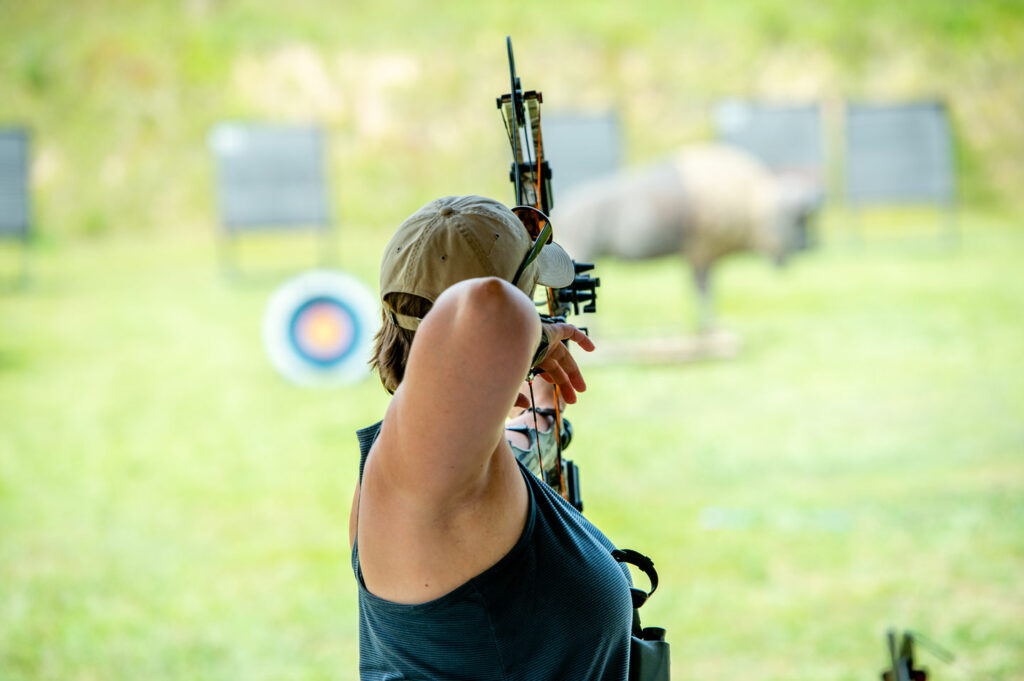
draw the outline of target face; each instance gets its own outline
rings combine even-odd
[[[263,320],[263,339],[268,356],[275,369],[295,384],[324,386],[352,384],[369,375],[368,361],[371,355],[373,326],[379,314],[376,299],[368,289],[357,280],[341,272],[328,270],[316,270],[298,276],[287,281],[274,292],[267,306]]]

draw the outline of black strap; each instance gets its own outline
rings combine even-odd
[[[651,589],[646,593],[639,589],[631,589],[633,596],[635,608],[639,608],[655,591],[658,585],[658,575],[653,562],[650,558],[638,552],[631,549],[616,549],[611,552],[612,557],[618,562],[625,563],[633,565],[642,571],[650,579]]]

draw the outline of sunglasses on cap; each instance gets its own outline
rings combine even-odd
[[[520,277],[528,266],[538,257],[543,247],[553,241],[553,231],[550,219],[541,211],[531,206],[520,205],[512,208],[512,212],[516,215],[527,230],[533,242],[523,261],[520,265],[511,281],[512,285],[517,285]]]

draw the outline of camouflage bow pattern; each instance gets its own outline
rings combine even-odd
[[[511,38],[507,37],[507,47],[512,91],[497,98],[497,106],[501,113],[512,152],[512,163],[509,177],[515,188],[515,202],[517,206],[527,206],[543,214],[546,220],[554,204],[551,186],[552,170],[545,156],[541,122],[542,93],[532,90],[523,92],[515,67]],[[559,398],[557,386],[553,386],[556,408],[553,412],[535,408],[532,373],[529,381],[534,417],[534,430],[538,432],[537,413],[554,416],[554,462],[549,452],[546,461],[539,436],[535,438],[539,467],[542,477],[576,508],[582,511],[578,467],[571,461],[563,459],[562,452],[571,439],[571,430],[558,409]],[[562,289],[545,288],[545,301],[536,304],[547,309],[540,316],[543,322],[564,322],[568,313],[594,312],[596,308],[596,288],[601,282],[587,274],[594,265],[574,262],[575,276],[573,283]]]

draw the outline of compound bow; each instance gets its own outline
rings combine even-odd
[[[551,187],[551,169],[545,157],[541,121],[542,93],[533,90],[523,91],[516,72],[510,35],[506,40],[512,91],[497,98],[497,106],[501,113],[512,152],[512,162],[509,177],[515,188],[515,201],[517,205],[530,206],[549,216],[554,203]],[[593,264],[574,262],[575,276],[573,283],[562,289],[546,288],[544,301],[537,304],[547,310],[540,316],[544,322],[564,321],[568,313],[594,312],[596,308],[596,288],[601,281],[586,274],[593,269]],[[563,459],[562,452],[571,439],[571,429],[557,408],[559,401],[557,387],[553,387],[556,409],[548,414],[554,416],[556,459],[552,467],[555,473],[549,477],[541,452],[540,437],[533,438],[536,443],[541,476],[581,512],[583,507],[580,491],[578,467],[571,461]],[[538,433],[537,413],[545,414],[545,410],[534,408],[534,426]],[[533,383],[530,375],[531,402],[533,402]]]

